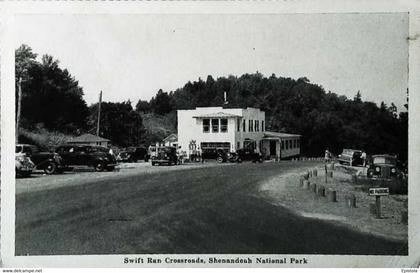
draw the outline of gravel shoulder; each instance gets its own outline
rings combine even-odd
[[[408,225],[401,222],[401,212],[406,209],[404,205],[408,195],[391,195],[382,197],[382,209],[383,219],[378,219],[370,213],[370,204],[375,204],[375,197],[369,196],[356,185],[352,184],[351,175],[336,168],[333,173],[334,179],[329,178],[328,183],[325,183],[324,167],[321,163],[317,168],[319,176],[309,178],[310,182],[326,188],[330,188],[337,191],[337,202],[329,202],[327,198],[319,196],[312,191],[301,187],[300,185],[299,178],[306,170],[289,172],[277,177],[271,179],[260,185],[260,192],[273,204],[289,208],[304,217],[321,219],[329,221],[338,225],[344,225],[356,230],[385,238],[403,242],[408,242]],[[354,194],[356,197],[356,208],[349,208],[345,201],[346,194]]]

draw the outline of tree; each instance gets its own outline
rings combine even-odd
[[[131,102],[127,101],[122,103],[104,102],[101,105],[100,134],[101,137],[107,138],[117,145],[124,147],[133,146],[140,143],[144,130],[140,114],[132,109]],[[90,114],[88,120],[89,132],[95,132],[96,130],[98,114],[98,104],[96,103],[89,107]]]
[[[362,102],[362,97],[360,91],[361,90],[358,90],[356,96],[355,94],[354,101],[357,102]]]
[[[154,113],[161,115],[167,114],[173,110],[173,105],[172,107],[171,99],[168,94],[168,93],[162,91],[160,88],[156,96],[151,99],[150,104],[151,107]]]
[[[40,63],[35,59],[37,55],[33,53],[31,48],[24,44],[15,51],[16,64],[15,68],[16,72],[16,83],[22,76],[22,110],[21,114],[22,118],[22,125],[30,129],[39,124],[50,130],[57,130],[62,132],[71,133],[86,128],[86,119],[88,115],[88,108],[83,98],[83,91],[76,80],[70,74],[67,69],[61,69],[59,66],[59,61],[48,55],[43,55]]]
[[[148,101],[144,101],[140,99],[136,105],[136,111],[139,112],[144,113],[142,114],[149,113],[151,110],[151,106]]]

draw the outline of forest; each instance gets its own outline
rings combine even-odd
[[[240,107],[254,107],[262,109],[266,114],[266,130],[302,134],[302,154],[308,156],[320,156],[327,147],[335,154],[340,154],[343,148],[364,149],[368,154],[389,153],[397,154],[403,160],[407,159],[408,147],[408,101],[404,109],[398,109],[392,102],[389,106],[383,102],[378,105],[373,102],[363,100],[363,91],[356,90],[353,98],[325,91],[322,86],[311,82],[305,77],[294,79],[275,75],[265,76],[258,72],[236,76],[231,75],[214,79],[210,74],[204,81],[200,78],[174,90],[167,92],[159,89],[155,96],[149,100],[139,100],[133,108],[131,101],[102,103],[101,128],[101,136],[110,139],[114,145],[122,147],[138,145],[148,146],[152,142],[161,140],[171,133],[176,132],[176,110],[207,106]],[[72,136],[96,131],[97,104],[88,105],[83,98],[83,89],[67,69],[60,68],[59,61],[48,55],[43,55],[40,61],[29,46],[23,45],[16,50],[16,85],[21,81],[22,91],[20,130],[22,141],[32,141],[22,132],[54,132]],[[224,91],[227,96],[227,103],[224,102]]]

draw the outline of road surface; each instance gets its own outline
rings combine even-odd
[[[314,166],[314,162],[266,162],[262,164],[255,163],[207,165],[198,168],[174,167],[144,167],[125,172],[104,174],[98,179],[95,173],[41,177],[17,181],[16,212],[16,255],[91,254],[134,254],[149,253],[171,254],[202,253],[215,254],[219,253],[246,254],[391,254],[407,254],[407,244],[360,233],[345,227],[321,220],[302,217],[285,208],[272,205],[258,190],[260,184],[267,179],[291,171],[299,171]],[[63,179],[71,178],[69,183],[57,182],[59,186],[52,186],[51,181]],[[41,183],[49,179],[49,186],[42,188]],[[34,186],[32,191],[30,183],[33,179]],[[18,184],[25,184],[24,189]]]

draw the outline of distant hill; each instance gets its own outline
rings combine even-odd
[[[196,81],[187,83],[182,87],[170,92],[159,91],[150,101],[138,101],[136,111],[142,113],[143,119],[148,119],[146,114],[154,113],[145,126],[154,135],[165,136],[176,129],[176,109],[192,109],[196,107],[218,106],[235,107],[255,107],[266,111],[266,126],[268,130],[302,134],[302,153],[306,155],[321,155],[327,147],[336,154],[341,153],[343,148],[353,148],[362,149],[371,154],[380,153],[396,153],[403,159],[407,158],[408,142],[408,115],[407,111],[399,112],[394,104],[388,105],[382,102],[379,106],[372,102],[366,102],[362,100],[362,92],[355,90],[355,98],[349,98],[325,91],[322,86],[312,83],[305,77],[297,79],[279,77],[274,74],[267,78],[259,72],[252,74],[245,74],[239,77],[231,76],[214,79],[210,75],[204,82],[201,78]],[[227,106],[224,102],[225,91],[227,96]]]

